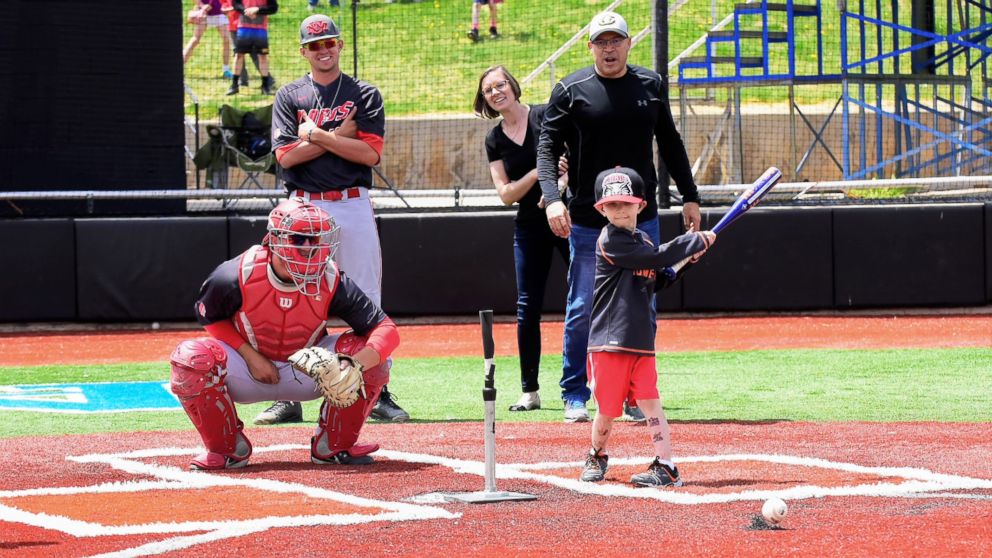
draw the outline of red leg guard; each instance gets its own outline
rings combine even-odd
[[[388,383],[389,374],[386,362],[364,371],[363,376],[365,383],[365,398],[360,398],[351,407],[343,408],[334,407],[324,402],[321,408],[317,430],[311,441],[311,452],[313,457],[322,461],[330,461],[337,453],[346,452],[352,457],[360,457],[371,453],[379,449],[378,444],[366,444],[356,445],[360,432],[372,410],[383,387]],[[365,346],[364,339],[347,331],[340,337],[335,346],[335,352],[353,355]]]
[[[191,463],[191,468],[204,469],[221,469],[242,467],[246,465],[252,450],[251,444],[242,433],[243,423],[238,419],[234,404],[229,395],[225,383],[227,355],[223,347],[211,338],[200,338],[181,342],[170,357],[172,370],[171,379],[171,388],[202,438],[207,453],[197,457]]]

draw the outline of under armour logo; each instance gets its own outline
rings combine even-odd
[[[643,107],[648,106],[648,101],[643,99],[637,101],[637,105]]]
[[[324,33],[328,28],[328,23],[325,21],[315,21],[308,24],[307,29],[308,33],[313,35],[320,34]]]
[[[598,21],[599,25],[603,26],[610,25],[616,22],[616,17],[612,14],[603,14]]]
[[[279,297],[279,305],[281,308],[288,309],[292,308],[293,302],[291,298],[285,297]]]

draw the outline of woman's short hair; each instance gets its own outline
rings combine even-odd
[[[519,84],[510,72],[502,65],[496,65],[490,67],[483,72],[480,77],[474,102],[474,110],[477,115],[487,119],[493,119],[499,117],[500,113],[491,107],[486,101],[485,95],[482,90],[482,83],[489,74],[495,71],[501,71],[508,81],[517,101],[519,101],[521,96],[521,89]]]

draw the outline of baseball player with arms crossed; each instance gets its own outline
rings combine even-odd
[[[595,207],[608,221],[599,236],[596,247],[596,269],[587,362],[588,376],[599,408],[592,426],[592,445],[580,477],[582,481],[594,482],[604,480],[608,465],[607,445],[614,420],[623,413],[623,403],[634,398],[645,415],[656,457],[646,472],[633,475],[630,482],[640,486],[682,486],[682,480],[672,460],[670,431],[657,388],[653,303],[655,290],[670,283],[656,281],[659,270],[692,256],[694,262],[714,243],[716,235],[710,231],[690,231],[661,246],[655,246],[644,232],[637,229],[637,216],[646,208],[644,183],[637,172],[629,168],[618,167],[600,172],[594,183]]]
[[[341,229],[341,246],[336,258],[338,264],[377,306],[381,305],[381,248],[368,189],[372,184],[372,166],[378,164],[384,144],[385,118],[383,100],[378,88],[344,74],[340,67],[340,55],[344,46],[338,27],[330,17],[318,14],[305,18],[300,26],[300,53],[309,63],[311,70],[309,74],[282,87],[277,93],[273,107],[272,146],[279,163],[279,171],[292,197],[300,197],[328,212]],[[398,422],[409,420],[409,415],[394,403],[388,390],[384,389],[373,413],[375,417]]]
[[[198,320],[212,337],[182,341],[171,355],[171,386],[201,437],[207,452],[193,459],[189,468],[204,470],[232,469],[247,466],[252,449],[233,405],[279,399],[297,401],[315,400],[324,394],[312,378],[286,363],[299,349],[317,346],[333,353],[349,355],[363,377],[365,394],[348,407],[334,407],[325,399],[311,443],[311,461],[317,464],[370,464],[378,444],[357,444],[360,432],[389,373],[385,361],[400,342],[396,326],[333,262],[338,227],[326,212],[304,201],[291,199],[279,203],[268,216],[267,233],[261,243],[217,267],[203,283],[195,307]],[[354,331],[328,336],[325,322],[332,317],[342,318]]]

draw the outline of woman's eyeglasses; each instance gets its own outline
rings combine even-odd
[[[626,37],[615,37],[610,39],[599,39],[591,41],[593,45],[601,49],[608,47],[616,48],[626,40]]]
[[[321,50],[325,48],[332,49],[338,45],[339,40],[335,38],[328,38],[330,39],[319,40],[311,42],[306,45],[307,49],[312,52],[316,52]]]
[[[489,87],[483,87],[482,91],[485,96],[489,96],[493,95],[497,92],[504,92],[507,88],[509,84],[509,80],[504,80],[494,84]]]

